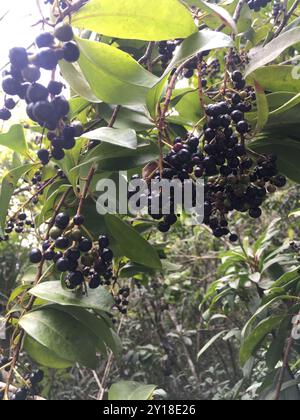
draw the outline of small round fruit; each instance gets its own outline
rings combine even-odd
[[[92,290],[94,290],[100,287],[101,283],[101,280],[99,275],[93,275],[89,283],[89,288]]]
[[[4,108],[0,110],[0,120],[7,121],[11,118],[12,114],[11,113],[8,109]]]
[[[58,64],[58,60],[56,54],[54,50],[50,48],[42,48],[38,53],[35,59],[35,62],[37,66],[46,70],[54,70],[57,66]]]
[[[59,161],[63,159],[64,159],[65,155],[65,153],[63,149],[59,148],[53,148],[52,152],[52,156],[55,160]]]
[[[61,229],[58,227],[53,227],[50,231],[50,235],[51,239],[55,240],[61,236],[62,232],[63,229]]]
[[[64,237],[59,237],[55,242],[55,247],[62,250],[67,249],[70,245],[70,240],[68,238]]]
[[[283,176],[279,175],[275,178],[274,182],[275,186],[279,188],[283,188],[287,183],[287,179]]]
[[[39,150],[37,154],[39,159],[40,159],[41,163],[45,166],[49,163],[50,159],[50,155],[48,150],[44,149],[40,149],[42,150]]]
[[[249,130],[249,123],[248,125],[247,121],[243,120],[238,122],[236,127],[238,132],[241,134],[246,134]]]
[[[102,257],[103,261],[107,263],[112,261],[114,257],[113,252],[109,249],[104,249],[101,254],[101,259]]]
[[[44,254],[45,260],[49,261],[53,261],[55,257],[55,252],[51,249],[47,250]]]
[[[70,265],[68,259],[64,258],[60,258],[56,263],[56,269],[60,272],[65,272],[69,271],[70,267]]]
[[[249,214],[251,218],[256,219],[260,218],[262,214],[262,212],[260,208],[254,208],[249,210]]]
[[[75,132],[75,137],[81,137],[84,133],[84,128],[80,121],[76,121],[72,123],[72,127],[74,128]]]
[[[110,244],[109,239],[106,235],[101,235],[100,237],[99,235],[98,242],[101,249],[107,248],[109,245]]]
[[[81,226],[83,225],[85,220],[83,216],[81,215],[76,215],[73,220],[74,224],[77,226]]]
[[[42,123],[45,123],[50,122],[52,118],[53,108],[50,102],[46,101],[40,101],[36,103],[35,103],[32,110],[34,118],[38,121]]]
[[[67,279],[73,287],[77,287],[83,283],[84,281],[84,275],[79,271],[74,271],[76,272],[72,272],[68,275]]]
[[[234,243],[238,241],[239,237],[238,239],[238,235],[234,234],[231,234],[229,238],[230,242]]]
[[[59,119],[64,117],[69,113],[70,109],[69,103],[63,95],[56,97],[52,102],[53,107],[55,111],[55,114],[57,117]]]
[[[37,37],[35,42],[38,48],[43,48],[52,46],[54,42],[54,36],[49,32],[43,32]]]
[[[30,85],[26,93],[27,98],[29,102],[34,102],[43,101],[47,100],[48,96],[48,90],[42,85],[38,83],[37,83]]]
[[[5,108],[8,108],[6,109],[11,110],[15,108],[16,107],[16,103],[14,99],[10,98],[7,98],[5,101]]]
[[[32,385],[34,386],[43,381],[44,377],[44,375],[43,371],[39,370],[37,370],[30,375],[29,380],[31,384]]]
[[[22,70],[22,75],[24,79],[30,83],[34,83],[38,81],[39,80],[41,76],[41,72],[39,68],[37,66],[33,65],[29,65],[29,66]]]
[[[63,213],[61,213],[57,215],[55,219],[55,224],[58,228],[63,230],[67,228],[70,222],[70,218],[67,214]]]
[[[92,241],[86,238],[85,238],[81,240],[79,244],[79,247],[82,252],[88,252],[92,249],[93,245]]]
[[[61,94],[63,89],[63,84],[60,82],[54,81],[50,81],[50,83],[48,85],[48,92],[52,95],[56,96]]]
[[[73,30],[71,26],[63,22],[62,22],[56,26],[54,34],[55,38],[62,42],[68,42],[72,40],[74,36]]]
[[[29,259],[32,264],[38,264],[42,261],[43,255],[42,257],[42,252],[38,249],[35,248],[31,250],[29,254]]]
[[[17,80],[10,76],[6,76],[2,81],[2,88],[5,93],[13,96],[18,94],[20,90],[20,84]]]
[[[80,56],[80,51],[76,43],[72,42],[68,42],[63,46],[64,56],[64,60],[71,63],[78,61],[78,60]]]
[[[12,48],[9,52],[9,57],[11,65],[21,70],[25,68],[28,64],[28,56],[27,52],[25,48],[21,48],[15,47],[17,48]]]

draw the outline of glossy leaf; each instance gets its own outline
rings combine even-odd
[[[118,105],[137,105],[145,103],[148,90],[156,84],[158,80],[156,77],[147,71],[141,66],[128,54],[112,46],[102,43],[80,39],[76,39],[81,51],[81,56],[79,60],[79,64],[84,75],[89,83],[94,94],[100,99],[107,103]]]
[[[282,321],[283,317],[281,316],[273,316],[262,321],[244,341],[240,350],[240,361],[243,366],[253,354],[256,350],[258,346],[266,336],[276,328]]]
[[[59,356],[63,355],[67,360],[74,363],[78,362],[88,367],[95,368],[96,364],[95,339],[93,335],[86,329],[78,328],[78,323],[71,317],[59,311],[49,308],[45,308],[29,313],[22,317],[19,323],[26,333],[40,344]]]
[[[256,128],[257,132],[260,132],[264,127],[267,123],[269,116],[269,108],[267,98],[263,88],[261,86],[257,81],[254,81],[255,88],[257,101],[257,124]]]
[[[150,243],[145,240],[134,228],[124,221],[117,216],[113,215],[105,215],[105,222],[108,230],[113,237],[117,240],[120,247],[125,256],[134,262],[149,267],[156,269],[161,269],[162,265],[157,252]]]
[[[64,78],[68,83],[74,92],[83,98],[90,102],[95,103],[100,103],[101,99],[97,98],[94,94],[86,79],[84,77],[82,73],[76,64],[69,63],[63,59],[60,63],[60,67],[62,74]]]
[[[25,339],[24,345],[24,349],[30,358],[40,365],[48,368],[57,369],[65,369],[71,367],[73,363],[60,357],[46,347],[42,345],[37,341],[27,335]]]
[[[256,48],[250,51],[249,55],[250,59],[250,62],[246,69],[245,74],[247,76],[254,72],[257,69],[264,66],[269,63],[270,63],[280,56],[283,51],[300,41],[300,28],[294,28],[289,31],[283,33],[273,40],[264,46]]]
[[[39,284],[29,291],[32,295],[52,303],[56,303],[60,305],[69,306],[76,306],[84,308],[88,308],[108,312],[110,312],[113,304],[113,299],[110,293],[105,289],[101,287],[94,291],[89,291],[88,296],[77,295],[73,292],[66,290],[62,289],[60,281],[53,281]]]
[[[130,149],[137,149],[137,139],[136,132],[131,129],[116,129],[105,127],[100,128],[84,134],[84,137],[91,140],[98,140],[105,143],[108,143]]]
[[[28,155],[28,149],[23,128],[22,125],[16,124],[18,125],[12,125],[7,133],[0,133],[0,145],[4,146],[16,152],[24,155]]]
[[[144,0],[91,0],[88,4],[83,7],[79,12],[75,14],[72,20],[73,25],[82,29],[89,29],[95,32],[108,36],[127,39],[138,39],[148,41],[156,41],[180,38],[185,38],[198,30],[189,11],[177,0]]]
[[[198,53],[223,48],[230,48],[233,44],[232,39],[227,35],[219,32],[206,29],[192,35],[182,43],[180,47],[175,54],[173,59],[170,64],[166,72],[167,73],[173,68],[178,66],[184,62]]]

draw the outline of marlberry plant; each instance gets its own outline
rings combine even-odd
[[[18,46],[8,51],[9,62],[2,74],[3,101],[0,114],[3,125],[0,143],[14,152],[11,170],[3,175],[0,197],[0,225],[1,241],[9,242],[17,236],[28,246],[28,262],[32,276],[14,290],[7,301],[6,332],[11,345],[1,350],[0,368],[5,374],[5,381],[0,383],[0,400],[23,400],[35,398],[48,368],[66,369],[78,364],[94,370],[102,359],[108,358],[108,372],[113,355],[118,357],[122,351],[116,328],[131,312],[131,298],[137,286],[132,279],[139,274],[162,275],[165,254],[162,250],[172,226],[177,231],[189,218],[188,213],[179,214],[172,191],[169,196],[170,212],[161,205],[158,211],[153,209],[154,200],[162,201],[162,191],[154,198],[150,181],[177,180],[184,190],[185,181],[191,181],[193,188],[193,206],[196,199],[196,185],[199,178],[204,181],[203,219],[197,229],[208,230],[214,239],[227,246],[242,247],[243,265],[251,269],[251,281],[263,269],[257,257],[252,257],[264,244],[265,238],[257,243],[254,252],[247,256],[242,236],[235,221],[239,215],[259,222],[270,199],[290,182],[299,183],[299,79],[292,64],[298,53],[300,3],[260,0],[241,0],[218,5],[196,0],[123,0],[121,14],[118,0],[49,1],[44,4],[49,18],[43,17],[40,32],[29,49]],[[98,203],[102,182],[108,179],[122,191],[125,170],[129,180],[143,179],[150,188],[146,198],[148,214],[101,214]],[[271,314],[264,320],[262,308],[260,314],[242,333],[242,365],[254,357],[260,343],[271,333],[276,337],[282,320]],[[280,399],[293,342],[290,338],[282,370],[278,374],[275,398]],[[261,306],[269,304],[270,298],[265,289],[258,284],[255,292]],[[203,302],[213,313],[216,301],[209,302],[220,291],[216,286]],[[16,108],[25,112],[22,123],[9,125]],[[274,299],[278,299],[286,283],[280,280]],[[39,367],[34,369],[24,362],[24,354]],[[296,291],[287,289],[288,298],[299,300]],[[290,335],[293,325],[291,320],[284,330]],[[102,388],[106,390],[108,379],[106,374]],[[282,359],[283,348],[276,362]]]

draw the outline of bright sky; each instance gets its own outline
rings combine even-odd
[[[40,20],[40,15],[36,0],[9,0],[7,1],[0,1],[0,19],[5,13],[9,13],[0,22],[0,38],[1,42],[0,57],[0,65],[1,67],[7,63],[8,50],[15,46],[21,46],[28,47],[33,41],[39,29],[39,27],[32,28],[31,26]],[[43,4],[43,0],[41,0],[41,4]]]

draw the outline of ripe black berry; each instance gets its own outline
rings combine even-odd
[[[59,227],[58,228],[63,230],[67,228],[69,224],[70,220],[69,216],[68,215],[64,213],[61,213],[57,215],[55,221],[55,226]]]
[[[262,213],[261,209],[259,208],[252,208],[254,209],[250,209],[249,212],[250,217],[255,218],[253,219],[257,219],[261,217]]]
[[[70,246],[70,242],[68,238],[63,237],[59,237],[55,242],[55,247],[59,249],[66,249]]]
[[[80,285],[84,282],[84,278],[83,274],[79,271],[74,271],[76,272],[72,272],[68,275],[67,280],[70,284],[74,288],[79,286]]]
[[[64,160],[65,154],[65,153],[63,149],[58,148],[54,148],[51,153],[53,158],[54,159],[58,161],[62,160],[63,158]]]
[[[35,62],[37,66],[42,68],[46,70],[54,70],[58,64],[58,60],[56,54],[54,50],[49,48],[42,48],[38,53],[35,59]]]
[[[73,221],[76,226],[80,226],[84,224],[84,217],[81,215],[76,215],[73,220]]]
[[[114,256],[112,251],[109,249],[104,249],[102,253],[101,252],[101,256],[103,260],[103,261],[107,262],[111,262],[112,261]]]
[[[13,66],[21,70],[25,68],[28,64],[28,56],[27,52],[25,48],[19,48],[18,47],[11,49],[9,52],[9,58],[12,65]]]
[[[30,83],[34,83],[38,81],[39,80],[41,76],[41,72],[39,68],[37,66],[33,65],[29,65],[29,66],[22,70],[22,75],[25,80]]]
[[[99,275],[93,275],[91,278],[90,282],[89,283],[89,288],[93,290],[98,288],[101,284],[101,280]]]
[[[19,401],[23,401],[27,399],[29,392],[30,391],[26,388],[21,388],[23,389],[20,389],[13,395],[12,400]]]
[[[88,252],[92,249],[93,245],[92,241],[86,238],[85,238],[81,240],[79,244],[79,247],[82,252]]]
[[[63,46],[64,58],[66,61],[72,63],[78,61],[78,60],[80,56],[80,51],[76,43],[72,42],[68,42]]]
[[[241,134],[246,134],[249,130],[249,126],[247,122],[243,120],[237,123],[237,127],[236,127],[238,132]]]
[[[98,243],[99,241],[99,247],[102,249],[107,248],[109,245],[109,239],[106,235],[103,235],[99,236]]]
[[[35,42],[38,48],[40,48],[49,47],[53,45],[54,41],[54,37],[51,33],[47,32],[43,32],[37,37]]]
[[[283,188],[287,183],[287,181],[285,177],[280,175],[276,177],[274,181],[275,186],[279,188]]]
[[[13,100],[15,99],[9,98],[8,97],[5,101],[5,108],[8,108],[6,109],[11,110],[15,108],[16,104],[17,103]]]
[[[47,100],[49,94],[47,89],[42,85],[38,83],[36,83],[34,84],[29,86],[29,87],[26,93],[27,98],[29,102],[34,102],[43,101]]]
[[[4,78],[2,82],[2,88],[5,93],[13,96],[18,94],[20,90],[20,84],[17,80],[10,76],[8,76]]]
[[[31,263],[36,264],[40,263],[42,261],[43,255],[42,257],[42,252],[38,249],[32,249],[29,254],[29,259]]]
[[[60,258],[56,263],[56,269],[60,272],[65,272],[69,271],[70,267],[70,264],[68,259],[64,258]]]
[[[11,113],[8,109],[4,108],[0,110],[0,120],[7,121],[11,118],[12,114]]]
[[[48,164],[50,160],[50,156],[49,151],[45,149],[42,149],[38,151],[38,154],[37,152],[38,157],[43,165],[47,165]]]
[[[48,92],[52,95],[56,96],[61,94],[63,89],[63,84],[60,82],[54,81],[50,81],[50,83],[48,85]]]
[[[68,42],[72,40],[74,36],[73,30],[71,26],[62,22],[56,26],[54,34],[55,38],[62,42]]]

